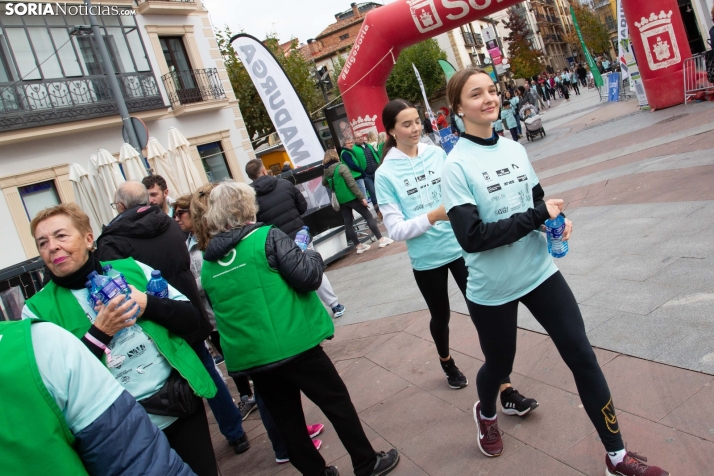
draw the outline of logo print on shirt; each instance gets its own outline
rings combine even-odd
[[[517,169],[519,168],[516,164],[512,164],[512,168]]]
[[[435,185],[436,184],[440,183],[442,179],[438,178],[433,180],[432,181],[431,183]]]
[[[505,182],[503,185],[505,186],[510,185],[515,183],[515,181],[513,180],[512,180]]]
[[[416,206],[412,209],[415,211],[416,211],[420,210],[424,208],[424,205],[421,204]]]
[[[412,195],[416,193],[418,193],[418,189],[416,188],[414,188],[407,191],[407,193],[408,195]]]
[[[222,258],[227,259],[230,255],[230,257],[227,261],[221,260],[222,259],[217,260],[217,263],[222,266],[228,266],[233,263],[237,255],[236,251],[237,250],[233,249]]]
[[[489,193],[493,193],[494,192],[499,191],[502,189],[500,185],[501,184],[495,184],[497,185],[489,186],[487,189]]]
[[[528,180],[527,175],[522,175],[517,177],[518,181],[521,182]]]
[[[504,207],[497,210],[496,210],[495,214],[497,215],[501,215],[505,214],[509,211],[509,207]]]
[[[425,175],[419,175],[421,176],[417,176],[416,179],[417,182],[422,181],[424,181],[426,179]]]
[[[410,186],[410,183],[408,179],[405,179],[404,182],[405,186]]]
[[[501,169],[496,171],[496,172],[499,177],[510,174],[510,170],[507,168],[503,169]]]
[[[482,174],[484,178],[486,181],[490,181],[491,180],[489,174],[487,172],[483,172]]]
[[[127,352],[127,357],[130,359],[138,356],[143,354],[146,349],[146,345],[142,344]]]

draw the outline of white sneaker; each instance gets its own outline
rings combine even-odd
[[[393,243],[395,241],[387,237],[382,237],[379,241],[379,248],[383,248]]]
[[[365,252],[370,249],[370,245],[360,244],[362,245],[357,246],[357,254],[361,254]]]

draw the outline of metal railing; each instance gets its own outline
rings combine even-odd
[[[209,68],[207,69],[178,71],[174,71],[164,75],[162,79],[168,95],[172,107],[210,100],[227,98],[222,83],[215,68]]]
[[[697,98],[702,92],[706,98],[707,93],[714,94],[714,83],[708,80],[707,67],[704,54],[699,54],[685,60],[683,65],[684,87],[684,99],[685,105],[691,100]]]
[[[45,125],[69,122],[118,114],[118,109],[111,90],[104,75],[97,75],[71,79],[68,78],[32,81],[23,81],[7,85],[0,84],[0,131],[14,130]],[[152,72],[145,73],[122,73],[117,75],[127,107],[132,112],[166,107],[163,100],[155,78]]]

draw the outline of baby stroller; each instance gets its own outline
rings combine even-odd
[[[542,125],[542,121],[541,116],[537,114],[536,108],[532,104],[528,104],[521,110],[520,114],[525,123],[527,139],[529,141],[534,140],[539,134],[541,138],[547,135]]]

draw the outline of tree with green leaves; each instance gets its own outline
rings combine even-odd
[[[216,30],[217,42],[232,86],[237,98],[244,121],[254,147],[267,142],[267,136],[275,131],[274,127],[260,96],[243,64],[229,41],[233,35],[229,28],[225,27],[222,31]],[[275,35],[271,34],[263,43],[272,53],[283,68],[294,87],[298,96],[309,113],[323,105],[323,101],[315,80],[313,63],[305,59],[298,50],[298,41],[294,40],[287,54],[283,52]]]
[[[539,74],[544,68],[539,59],[543,54],[540,50],[534,49],[527,37],[532,34],[524,17],[518,14],[517,10],[513,8],[508,8],[508,20],[504,25],[510,30],[510,34],[505,39],[509,44],[509,59],[511,67],[511,74],[516,78],[530,78]]]
[[[596,12],[588,5],[580,3],[578,0],[571,0],[571,4],[575,13],[585,43],[588,48],[596,53],[609,53],[611,46],[610,37],[607,29],[603,21],[601,21]],[[571,11],[568,9],[568,15]]]
[[[416,103],[422,101],[422,93],[415,75],[412,62],[417,68],[421,76],[428,98],[436,91],[445,87],[445,76],[438,62],[439,59],[447,60],[446,53],[441,50],[436,40],[429,39],[407,48],[402,51],[387,81],[386,86],[388,97],[392,99],[401,98]]]

